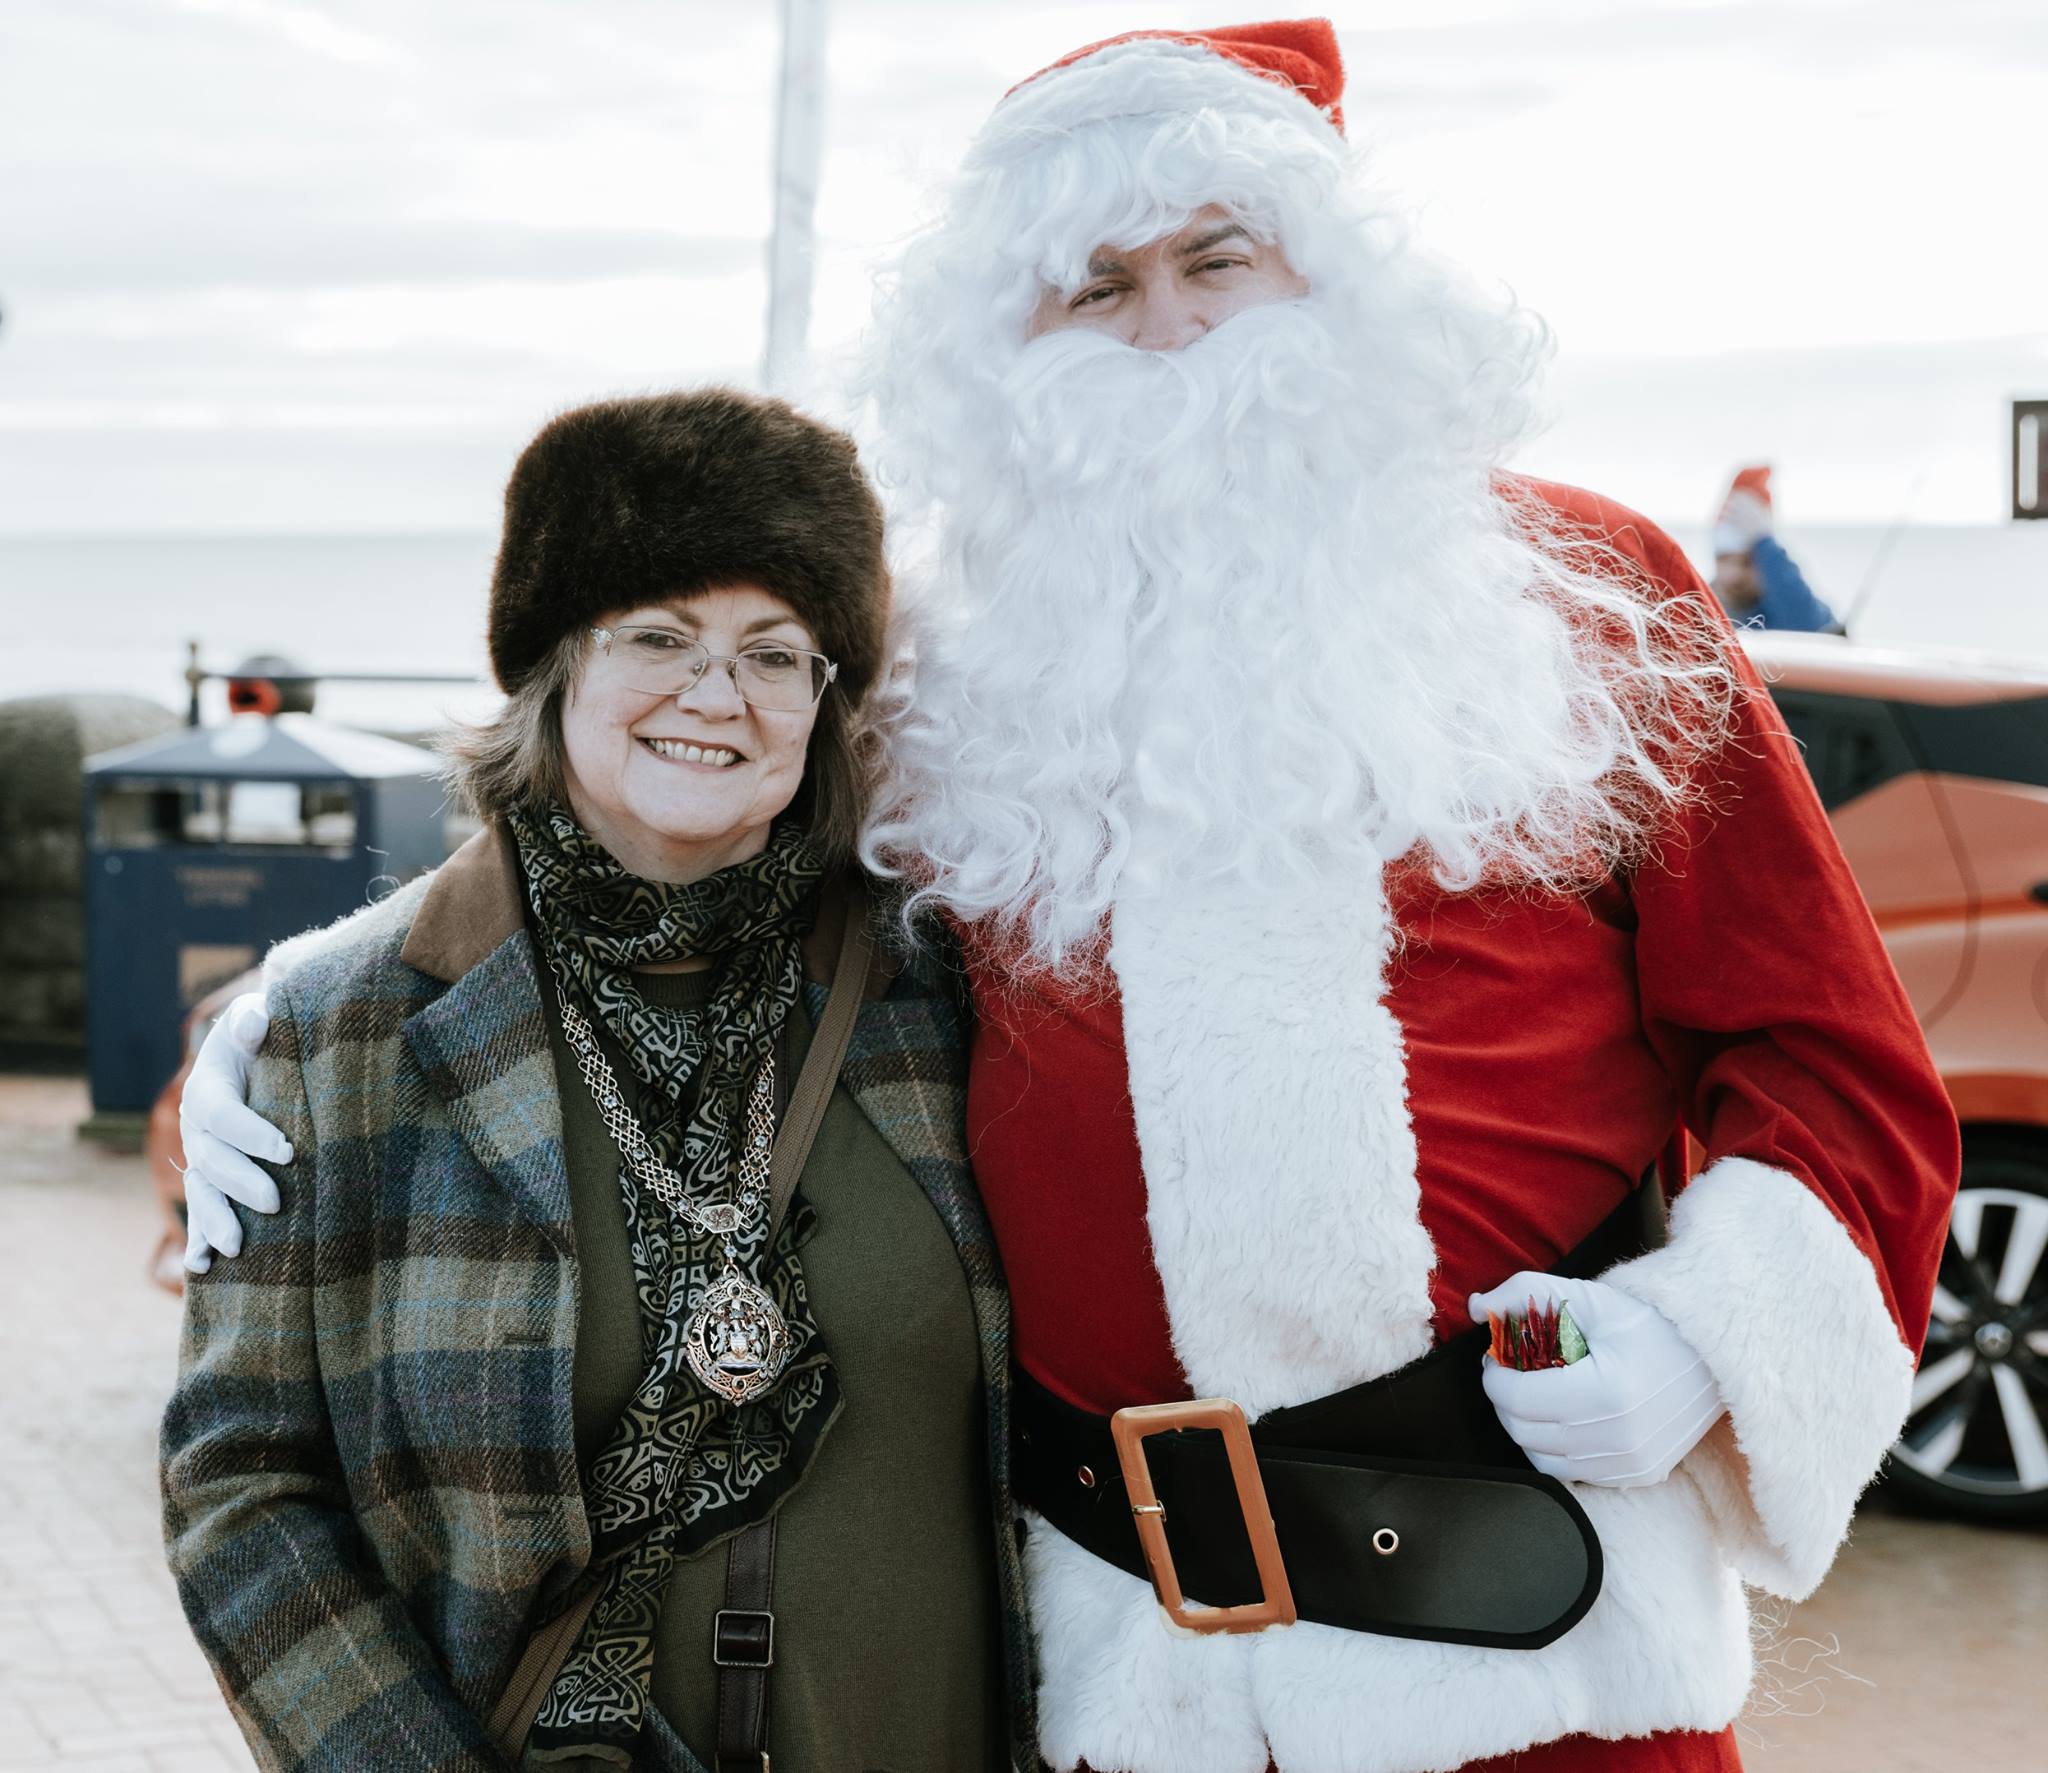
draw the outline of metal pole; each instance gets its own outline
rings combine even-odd
[[[814,214],[822,154],[827,0],[781,0],[782,49],[776,125],[773,228],[769,243],[769,299],[762,381],[773,392],[787,391],[801,373],[806,353],[814,264]]]

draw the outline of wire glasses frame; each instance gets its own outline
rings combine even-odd
[[[801,712],[815,705],[838,675],[838,665],[821,653],[778,642],[760,642],[736,655],[718,655],[670,627],[637,626],[593,627],[590,631],[621,682],[634,689],[667,696],[682,695],[697,684],[712,664],[724,665],[737,694],[752,707],[773,712]]]

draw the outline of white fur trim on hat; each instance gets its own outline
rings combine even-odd
[[[1026,151],[1077,127],[1112,119],[1192,113],[1210,109],[1248,111],[1312,131],[1334,154],[1342,150],[1342,137],[1327,116],[1291,85],[1261,75],[1201,45],[1170,39],[1143,39],[1112,44],[1077,61],[1043,72],[1009,94],[998,106],[970,149],[970,160]]]

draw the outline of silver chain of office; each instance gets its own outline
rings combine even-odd
[[[748,1403],[771,1388],[786,1364],[792,1340],[786,1323],[770,1295],[739,1270],[737,1237],[761,1208],[770,1175],[774,1130],[774,1055],[765,1058],[747,1100],[747,1128],[734,1177],[736,1198],[702,1204],[691,1199],[676,1172],[661,1162],[626,1100],[618,1079],[600,1049],[594,1032],[558,976],[554,982],[564,1029],[601,1118],[632,1174],[682,1222],[721,1241],[726,1267],[697,1300],[684,1329],[684,1354],[701,1382],[736,1403]]]

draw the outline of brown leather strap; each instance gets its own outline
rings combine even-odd
[[[827,1004],[813,1033],[811,1044],[778,1132],[772,1157],[768,1225],[771,1239],[790,1201],[833,1094],[857,1016],[872,957],[873,936],[865,887],[858,876],[851,876],[845,904],[845,924]]]
[[[494,1743],[514,1766],[519,1762],[538,1711],[596,1603],[602,1584],[588,1579],[563,1611],[533,1633],[490,1715],[486,1727]]]
[[[773,1516],[733,1537],[729,1549],[725,1605],[714,1620],[713,1660],[717,1668],[717,1773],[768,1773],[767,1732],[769,1673],[774,1661],[772,1595],[776,1524]],[[832,1097],[857,1016],[872,958],[873,936],[865,887],[857,876],[849,880],[843,932],[828,998],[778,1130],[771,1165],[768,1225],[771,1238],[788,1207]]]
[[[714,1619],[713,1661],[717,1668],[717,1740],[715,1773],[769,1773],[767,1742],[769,1673],[774,1661],[774,1620],[771,1605],[777,1522],[773,1516],[736,1535],[730,1542],[724,1607]]]

